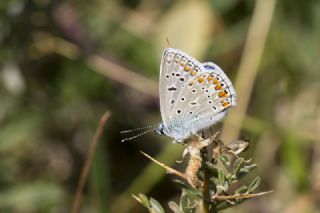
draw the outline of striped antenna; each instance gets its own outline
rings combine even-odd
[[[153,129],[150,129],[137,135],[127,138],[121,140],[121,142],[123,142],[131,140],[141,136],[152,131],[154,131],[154,127]]]
[[[157,126],[155,125],[149,125],[151,126],[142,127],[134,129],[128,130],[120,131],[121,134],[133,132],[135,131],[148,129],[153,128],[153,129]]]

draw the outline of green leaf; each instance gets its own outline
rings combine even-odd
[[[165,212],[162,206],[158,201],[153,198],[150,198],[150,200],[151,208],[157,213],[163,213]]]
[[[195,212],[196,206],[197,206],[195,200],[190,197],[189,196],[186,192],[185,194],[185,189],[184,192],[182,196],[180,201],[180,205],[182,208],[184,213],[191,213]]]
[[[149,200],[146,195],[145,195],[141,193],[139,193],[138,197],[140,198],[141,204],[147,208],[150,208],[150,205]]]
[[[204,180],[204,172],[200,170],[199,172],[198,170],[197,178],[198,176],[199,180]]]
[[[208,169],[215,175],[217,175],[218,174],[218,170],[214,164],[208,161],[206,161],[205,164]]]
[[[179,208],[178,204],[174,203],[176,202],[170,201],[168,204],[170,209],[175,213],[184,213],[180,210],[180,206]]]
[[[241,167],[244,160],[243,158],[237,158],[234,164],[233,173],[236,175],[239,171]]]
[[[251,164],[253,165],[246,166],[240,169],[238,173],[236,175],[238,180],[239,180],[246,175],[255,168],[256,168],[257,165],[255,164]]]
[[[224,185],[225,181],[225,176],[223,171],[219,169],[218,172],[218,181],[219,185]]]
[[[180,185],[181,188],[194,189],[188,182],[183,181],[176,179],[173,180],[173,181]]]
[[[241,168],[239,172],[246,172],[247,173],[251,171],[258,166],[256,165],[258,164],[250,164],[252,165],[247,165],[242,168]]]
[[[242,194],[246,192],[247,192],[248,188],[248,187],[244,185],[245,186],[243,186],[239,188],[235,191],[235,194]]]
[[[238,181],[238,179],[236,175],[233,174],[227,178],[229,183],[231,184],[234,183]]]
[[[252,192],[260,185],[261,179],[258,175],[252,182],[249,186],[248,188],[248,192],[251,193]]]
[[[228,157],[224,155],[223,154],[220,158],[221,163],[223,164],[226,169],[228,169],[230,166],[230,162]]]
[[[183,208],[183,209],[189,206],[190,204],[190,200],[187,193],[186,193],[184,189],[180,199],[180,204]]]
[[[203,193],[199,190],[192,188],[194,189],[183,189],[186,194],[191,198],[198,199],[203,197],[202,194]]]
[[[224,191],[224,192],[228,190],[229,186],[228,180],[227,182],[225,176],[225,175],[223,171],[224,170],[218,170],[218,180],[217,189],[218,193],[222,191]]]

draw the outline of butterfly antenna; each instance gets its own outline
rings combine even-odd
[[[140,130],[151,129],[149,128],[154,128],[157,126],[153,125],[149,125],[151,126],[142,127],[134,129],[128,130],[120,131],[121,134],[128,133]]]
[[[168,38],[166,38],[167,45],[170,47],[171,47],[171,45]]]
[[[127,138],[121,140],[121,142],[123,142],[131,140],[141,136],[152,131],[154,131],[154,129],[149,129],[151,130],[148,130],[137,135]]]

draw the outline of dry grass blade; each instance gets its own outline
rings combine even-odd
[[[265,45],[267,36],[269,32],[270,27],[274,11],[276,0],[257,0],[245,45],[239,69],[237,78],[235,82],[235,87],[237,94],[239,98],[238,105],[234,110],[232,110],[227,118],[224,126],[222,132],[221,139],[226,142],[228,142],[235,138],[238,138],[243,120],[244,120],[250,97],[258,70],[262,55]]]
[[[96,130],[95,134],[90,144],[89,150],[86,158],[84,166],[83,166],[78,185],[72,208],[72,213],[76,213],[79,212],[79,208],[81,203],[81,200],[83,189],[87,180],[87,179],[89,172],[91,163],[97,146],[102,134],[107,121],[111,114],[108,110],[107,112],[104,113],[100,119],[99,125]]]
[[[124,67],[101,56],[97,55],[92,55],[86,60],[88,65],[96,71],[104,75],[113,80],[121,83],[132,88],[151,96],[156,97],[158,97],[158,85],[156,82],[136,73],[131,71]]]
[[[136,73],[120,64],[110,60],[100,54],[90,54],[86,59],[86,63],[90,68],[108,78],[114,81],[125,85],[149,96],[158,97],[158,83],[148,78]],[[34,44],[30,46],[30,50],[37,50],[39,53],[39,57],[53,52],[64,56],[73,60],[77,59],[81,55],[81,51],[80,47],[73,43],[61,38],[52,35],[48,33],[43,32],[37,34],[38,40]]]
[[[187,180],[187,177],[182,173],[166,165],[165,164],[158,161],[147,154],[141,151],[140,152],[155,163],[164,168],[168,173],[177,175],[178,176],[182,178]]]

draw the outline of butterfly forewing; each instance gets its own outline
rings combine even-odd
[[[168,126],[170,120],[173,115],[173,109],[177,102],[177,100],[186,85],[186,83],[197,76],[199,72],[204,69],[202,64],[185,53],[181,51],[171,48],[167,48],[163,54],[160,70],[160,107],[163,123]]]

